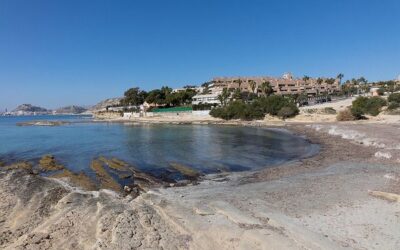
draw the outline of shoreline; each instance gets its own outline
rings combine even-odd
[[[318,129],[311,126],[290,123],[283,126],[272,126],[272,128],[284,128],[321,145],[320,153],[313,157],[267,169],[257,171],[210,175],[197,185],[181,187],[153,189],[135,199],[117,196],[106,190],[83,192],[51,179],[24,174],[20,171],[0,172],[0,196],[3,200],[0,227],[1,231],[0,246],[10,249],[26,246],[47,247],[51,249],[76,247],[85,249],[95,247],[107,249],[126,249],[131,246],[172,249],[181,248],[188,249],[259,249],[263,246],[290,249],[308,248],[313,249],[361,248],[376,249],[394,249],[399,245],[400,233],[392,229],[400,224],[390,218],[398,216],[398,203],[389,202],[382,196],[375,198],[370,191],[398,193],[400,189],[400,174],[395,157],[384,159],[376,157],[376,152],[384,149],[375,147],[379,143],[368,145],[359,143],[353,138],[347,139],[329,133],[331,126],[353,126],[358,129],[357,124],[327,124]],[[30,189],[30,196],[24,192],[27,182]],[[377,125],[365,125],[375,131]],[[65,237],[71,237],[70,242],[64,241]],[[23,212],[22,207],[28,206],[28,210]],[[34,194],[46,194],[42,198]],[[12,220],[15,216],[19,221]],[[343,224],[343,219],[349,222]]]

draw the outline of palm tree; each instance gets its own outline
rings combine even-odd
[[[220,101],[222,106],[226,106],[228,98],[229,98],[230,94],[227,88],[224,88],[221,94],[219,95],[218,96],[218,100]]]
[[[333,78],[329,78],[325,80],[326,83],[330,85],[333,85],[335,83],[335,79]]]
[[[309,76],[305,75],[304,75],[302,79],[303,79],[303,80],[307,85],[307,81],[311,78]]]
[[[241,89],[242,81],[239,77],[239,79],[237,81],[239,88],[240,89]]]
[[[256,82],[252,80],[249,80],[249,81],[250,89],[251,87],[253,94],[255,92],[256,86]]]
[[[262,93],[266,96],[268,96],[273,93],[273,90],[271,85],[269,81],[265,81],[267,82],[263,82],[261,85],[261,89]]]
[[[342,73],[340,73],[337,75],[337,79],[339,79],[339,84],[341,84],[342,78],[343,80],[344,74]]]
[[[366,78],[362,77],[360,77],[360,78],[356,80],[363,93],[367,92],[366,89],[367,91],[368,84],[368,80]]]
[[[318,86],[316,89],[316,95],[319,96],[320,92],[320,87],[324,81],[323,79],[319,77],[319,79],[318,77],[316,81]]]

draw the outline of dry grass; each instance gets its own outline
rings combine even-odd
[[[356,120],[352,113],[350,109],[346,109],[344,110],[339,112],[336,118],[338,122],[339,121],[352,121]]]

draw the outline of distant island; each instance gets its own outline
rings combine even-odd
[[[48,110],[42,107],[36,106],[34,106],[30,104],[21,104],[23,105],[19,105],[17,108],[10,112],[11,115],[39,115],[48,114],[52,114],[52,110]]]
[[[18,116],[41,115],[58,115],[62,114],[66,115],[87,114],[91,114],[98,111],[105,110],[106,108],[119,105],[122,98],[118,97],[116,98],[109,98],[101,101],[95,105],[91,106],[87,106],[71,105],[62,107],[55,109],[48,109],[43,107],[37,106],[30,104],[22,104],[18,106],[18,107],[11,111],[0,112],[0,116]]]
[[[40,115],[49,115],[70,114],[80,114],[84,113],[88,111],[88,108],[83,107],[74,105],[59,108],[54,110],[48,109],[30,104],[22,104],[10,112],[0,112],[0,115],[7,116],[19,116]]]

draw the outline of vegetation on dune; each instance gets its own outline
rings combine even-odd
[[[389,95],[388,100],[388,109],[392,115],[399,112],[394,112],[394,111],[400,108],[400,93],[393,93]]]
[[[353,115],[351,110],[348,108],[344,110],[339,112],[336,117],[337,121],[351,121],[356,120],[355,116]]]
[[[367,97],[361,96],[352,102],[352,106],[349,108],[345,110],[338,113],[337,118],[338,121],[350,121],[355,120],[366,119],[365,115],[369,115],[376,116],[381,112],[383,107],[387,105],[387,101],[381,97]]]
[[[353,101],[351,109],[352,114],[358,119],[361,119],[364,115],[368,115],[377,116],[380,112],[382,108],[383,107],[387,105],[387,104],[386,100],[380,97],[364,97],[362,96],[357,98],[357,99]]]

